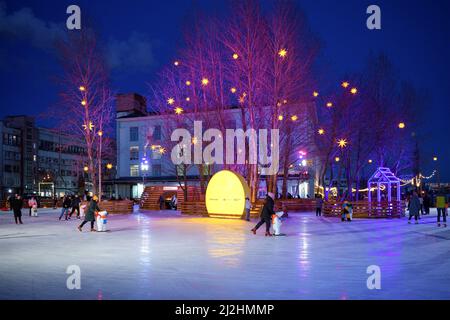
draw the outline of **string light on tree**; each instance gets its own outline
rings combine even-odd
[[[191,81],[188,80],[184,83],[188,86],[192,85],[191,84]]]
[[[106,166],[107,169],[110,170],[114,167],[113,166],[111,163],[108,163]]]
[[[438,157],[436,156],[434,156],[433,159],[433,161],[438,161]]]
[[[374,161],[371,159],[369,159],[368,162],[370,164]]]
[[[88,172],[89,169],[88,166],[84,166],[83,170],[85,171],[83,172]]]
[[[207,86],[209,83],[209,79],[205,78],[202,78],[201,82],[203,86]]]
[[[279,121],[282,121],[283,119],[283,115],[279,115],[278,118]]]
[[[329,108],[333,107],[333,103],[331,102],[327,102],[326,106]]]
[[[92,131],[94,127],[93,123],[91,121],[86,125],[87,124],[83,124],[83,129],[87,131],[87,130]]]
[[[190,97],[186,97],[187,98],[185,99],[188,103],[190,101]]]
[[[86,91],[86,87],[85,86],[81,86],[80,85],[79,90],[82,92]]]
[[[339,144],[337,145],[341,148],[345,148],[346,147],[348,143],[346,139],[339,139],[337,143]]]
[[[181,65],[180,64],[180,62],[178,61],[174,61],[174,65],[177,66]]]
[[[234,53],[232,57],[233,57],[234,60],[237,60],[239,57],[240,56],[236,53]]]
[[[86,100],[82,100],[81,103],[81,105],[86,106],[87,105],[87,101]]]
[[[319,136],[320,135],[324,135],[325,134],[325,130],[322,128],[321,127],[318,131]]]
[[[173,105],[175,101],[174,98],[169,98],[168,97],[167,102],[169,105]]]
[[[297,121],[298,120],[298,116],[297,115],[293,115],[291,118],[292,121]]]
[[[230,89],[231,93],[234,93],[232,94],[236,93],[237,89],[234,87],[233,87]]]
[[[283,48],[279,50],[278,54],[281,58],[285,58],[287,55],[287,50],[284,48]]]
[[[320,94],[316,91],[314,91],[313,94],[314,97],[318,97],[319,95]]]
[[[180,107],[176,107],[174,110],[177,115],[178,115],[182,114],[184,110],[182,110],[184,109]]]
[[[341,86],[344,88],[350,87],[348,86],[350,85],[349,82],[345,81],[343,82],[342,82]]]
[[[353,88],[350,90],[351,94],[356,95],[358,92],[357,88]]]
[[[406,127],[405,123],[404,122],[400,122],[398,125],[398,128],[403,129]]]
[[[335,157],[335,161],[338,162],[340,161],[340,158],[339,157]]]

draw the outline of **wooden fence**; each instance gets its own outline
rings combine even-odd
[[[405,210],[406,205],[404,201],[394,201],[390,202],[386,201],[379,202],[357,201],[350,202],[353,207],[353,218],[398,218],[404,216]],[[342,210],[343,202],[328,201],[324,202],[322,211],[325,216],[341,216]]]
[[[315,199],[279,199],[275,201],[275,210],[278,211],[278,210],[286,212],[306,212],[313,211],[315,210],[315,206],[316,204]]]
[[[133,201],[129,200],[113,200],[109,201],[102,201],[99,205],[100,209],[102,210],[106,210],[108,213],[113,214],[128,214],[133,212]],[[85,202],[83,201],[80,205],[80,206],[84,205],[89,206],[89,202]]]

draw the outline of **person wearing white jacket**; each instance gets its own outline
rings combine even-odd
[[[35,198],[33,197],[31,197],[28,201],[29,212],[29,216],[32,216],[32,211],[37,211],[37,202]]]
[[[276,213],[272,215],[272,225],[274,233],[274,236],[281,236],[285,235],[281,233],[282,217],[284,216],[284,212],[282,211],[278,211],[280,212],[274,212]]]

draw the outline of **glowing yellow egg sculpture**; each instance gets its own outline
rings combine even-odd
[[[207,210],[210,217],[227,218],[240,218],[244,212],[245,206],[245,199],[249,194],[249,188],[245,180],[241,175],[229,170],[223,170],[218,172],[213,176],[208,184],[205,197]]]

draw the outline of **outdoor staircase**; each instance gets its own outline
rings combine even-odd
[[[142,194],[140,202],[140,208],[147,210],[158,210],[160,209],[159,198],[162,193],[162,188],[158,186],[146,186]]]
[[[252,209],[250,211],[250,216],[253,218],[259,218],[264,204],[263,201],[257,201],[257,202],[253,204]]]

